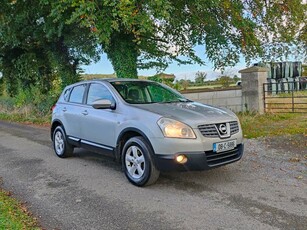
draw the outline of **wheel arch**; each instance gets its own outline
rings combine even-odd
[[[53,140],[53,133],[56,127],[61,126],[63,127],[64,133],[65,131],[65,130],[61,121],[57,119],[53,121],[51,127],[50,133],[52,142]]]
[[[144,138],[147,142],[152,150],[153,154],[154,153],[154,149],[149,139],[144,132],[136,128],[127,128],[123,130],[122,130],[117,139],[116,145],[115,156],[116,160],[120,162],[121,162],[121,156],[122,150],[124,146],[127,141],[128,140],[133,137],[140,136]]]

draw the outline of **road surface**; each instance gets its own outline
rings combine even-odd
[[[265,139],[251,140],[245,140],[246,151],[243,159],[239,162],[213,170],[200,172],[174,173],[162,174],[155,185],[144,188],[135,187],[128,182],[121,171],[121,167],[111,159],[77,148],[73,157],[66,159],[59,159],[53,152],[48,128],[28,126],[0,121],[0,175],[3,188],[11,191],[19,199],[26,202],[31,212],[38,217],[44,229],[155,229],[159,230],[168,229],[307,229],[307,155],[306,148],[302,147],[298,151],[294,148],[292,153],[289,149],[284,151]]]

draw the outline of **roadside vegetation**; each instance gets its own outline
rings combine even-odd
[[[239,113],[238,115],[240,120],[245,138],[254,138],[267,136],[268,137],[272,136],[289,135],[294,135],[299,134],[307,136],[307,113],[280,113],[276,114],[272,113],[267,113],[262,115],[254,113]]]
[[[255,113],[243,112],[245,113],[238,113],[239,118],[242,126],[245,138],[254,138],[268,136],[300,134],[307,135],[307,113],[267,113],[262,115]],[[40,99],[30,99],[24,104],[19,104],[22,99],[20,98],[0,97],[0,120],[4,120],[14,122],[19,122],[27,124],[32,124],[48,126],[50,124],[51,114],[51,108],[54,104],[56,100],[53,96],[47,95]],[[36,104],[33,102],[39,100]]]
[[[28,123],[41,124],[45,123],[50,120],[50,110],[56,101],[60,93],[50,94],[42,94],[34,89],[24,91],[20,91],[15,97],[11,97],[4,95],[0,97],[0,119],[5,120],[19,122]]]
[[[41,229],[38,224],[37,219],[30,214],[23,204],[16,200],[17,199],[12,198],[10,193],[5,191],[0,188],[0,230],[9,229],[23,229],[28,230]]]

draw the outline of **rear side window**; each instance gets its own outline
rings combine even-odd
[[[85,91],[86,85],[84,84],[85,85],[81,85],[75,86],[72,90],[72,91],[70,95],[69,102],[76,103],[82,103],[83,101],[83,96]]]
[[[109,90],[104,86],[100,84],[92,83],[94,84],[91,84],[88,92],[87,103],[88,104],[90,105],[93,104],[94,101],[102,99],[107,99],[111,101],[112,102],[114,102],[114,99]]]
[[[72,88],[67,88],[69,89],[65,90],[64,95],[64,100],[67,102],[69,100],[69,96]]]

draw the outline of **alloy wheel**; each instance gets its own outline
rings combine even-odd
[[[146,167],[144,155],[142,151],[139,147],[135,146],[130,146],[127,150],[125,157],[125,162],[127,170],[127,171],[132,178],[134,179],[138,179],[142,177],[145,171],[145,167]]]

